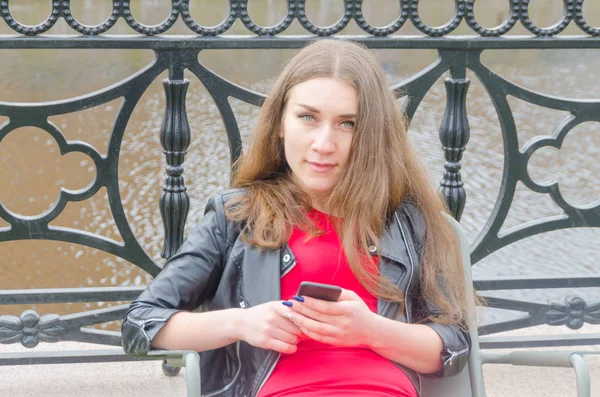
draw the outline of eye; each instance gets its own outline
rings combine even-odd
[[[355,125],[355,122],[351,121],[345,121],[341,123],[342,127],[350,129],[353,129]]]
[[[307,122],[311,122],[315,120],[315,119],[312,115],[308,114],[302,114],[298,117],[300,118],[304,121]]]

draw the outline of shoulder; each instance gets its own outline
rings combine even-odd
[[[211,196],[208,200],[205,209],[204,213],[205,215],[211,212],[215,212],[218,217],[222,217],[225,223],[225,208],[228,202],[231,202],[232,200],[248,194],[248,188],[231,188],[216,193]]]
[[[248,188],[231,188],[219,192],[210,197],[207,204],[211,204],[215,206],[219,206],[223,208],[228,202],[235,198],[239,198],[240,196],[244,196],[248,194]]]
[[[231,188],[219,192],[210,197],[205,207],[204,216],[206,216],[212,213],[214,216],[218,230],[224,237],[227,244],[232,245],[237,236],[239,235],[240,225],[229,220],[226,215],[226,205],[234,199],[244,196],[248,194],[248,189],[244,188]]]

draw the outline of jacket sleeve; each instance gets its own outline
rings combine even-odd
[[[460,373],[467,363],[469,358],[471,343],[471,339],[468,332],[467,326],[463,324],[441,324],[426,320],[422,324],[427,326],[434,330],[440,337],[443,343],[441,355],[442,367],[440,371],[430,374],[420,374],[426,377],[439,377],[452,376]],[[419,262],[419,268],[422,269],[422,256],[425,239],[425,223],[423,215],[414,204],[409,204],[406,213],[409,220],[414,238],[414,246]],[[436,313],[440,313],[440,309],[422,296],[419,291],[417,299],[420,314],[418,318],[425,319],[436,317]],[[441,289],[444,290],[445,283],[441,279],[439,283]],[[420,292],[420,285],[418,289]]]
[[[468,333],[459,326],[455,325],[446,325],[429,322],[423,324],[433,329],[441,338],[443,343],[443,348],[441,353],[442,369],[436,373],[430,374],[424,374],[424,376],[431,377],[441,377],[457,375],[461,372],[468,362],[471,344],[471,340]]]
[[[222,274],[224,252],[227,244],[223,201],[221,193],[210,198],[206,206],[204,215],[194,229],[187,237],[177,253],[169,259],[160,273],[130,306],[122,325],[122,345],[126,354],[136,356],[145,355],[151,350],[153,339],[174,313],[181,311],[193,311],[209,298],[214,295]]]

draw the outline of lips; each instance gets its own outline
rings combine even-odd
[[[323,173],[328,171],[334,168],[336,164],[314,162],[306,161],[314,172]]]

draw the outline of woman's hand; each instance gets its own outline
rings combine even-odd
[[[274,301],[259,305],[246,309],[241,309],[240,335],[239,339],[244,341],[256,347],[273,350],[281,353],[290,354],[295,353],[297,349],[297,342],[304,336],[302,332],[286,315],[288,308],[279,301]]]
[[[300,300],[290,300],[293,304],[285,315],[302,330],[306,336],[320,342],[338,346],[369,346],[373,334],[371,330],[377,315],[370,310],[365,302],[354,292],[350,290],[343,289],[338,302],[329,302],[308,297],[304,297],[304,303]]]

